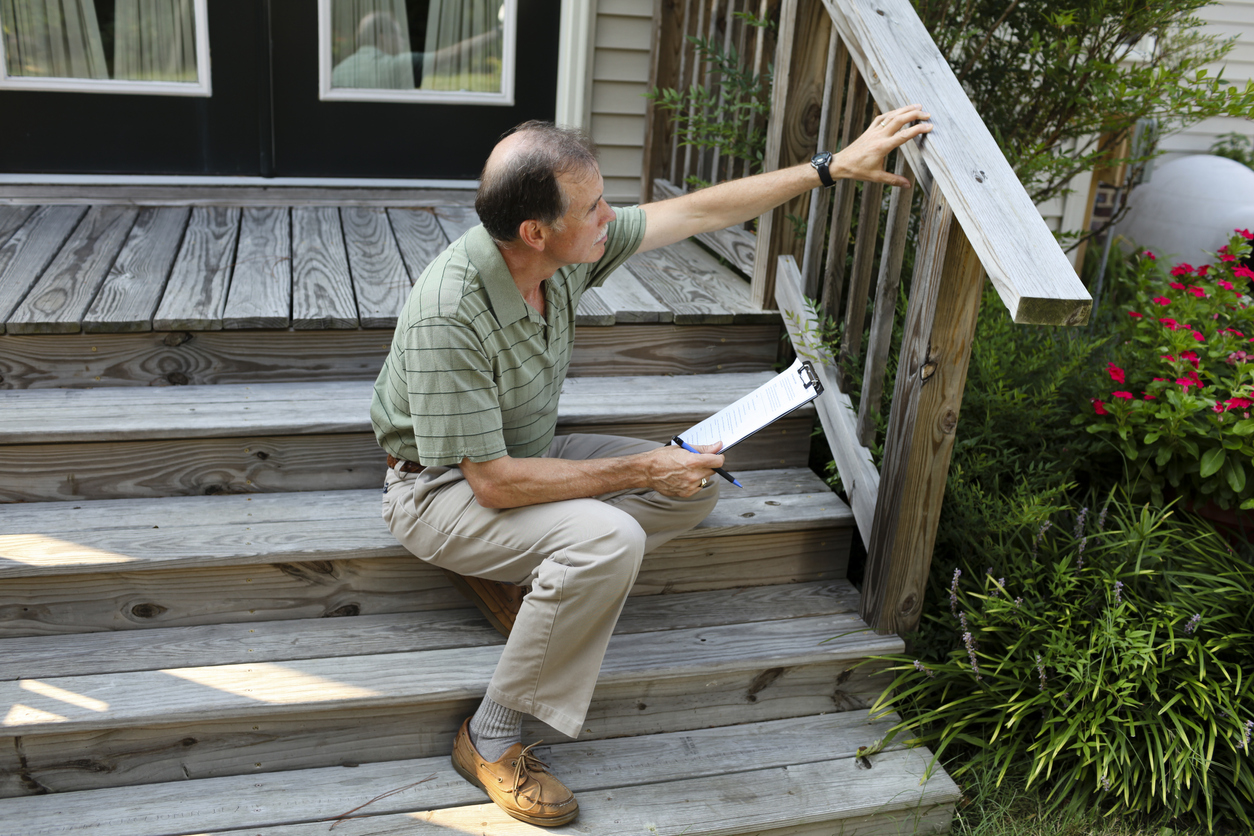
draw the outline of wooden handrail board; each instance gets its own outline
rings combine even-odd
[[[799,356],[811,360],[826,391],[814,402],[844,487],[848,495],[861,538],[869,546],[876,510],[876,498],[879,491],[880,475],[873,463],[870,452],[858,439],[855,414],[850,397],[840,389],[838,375],[825,351],[814,343],[813,335],[818,333],[818,322],[802,295],[800,271],[793,256],[780,256],[775,287],[776,299],[794,347]]]
[[[332,618],[295,619],[14,638],[3,639],[5,652],[0,659],[0,681],[9,680],[118,673],[137,670],[211,666],[252,662],[276,662],[335,656],[347,646],[364,655],[504,644],[504,638],[468,603],[464,608]],[[846,580],[629,597],[614,631],[622,635],[667,629],[692,628],[856,612],[860,593]]]
[[[432,758],[365,763],[351,770],[339,766],[270,774],[231,776],[75,793],[58,793],[0,801],[0,818],[22,822],[24,831],[31,835],[158,836],[187,832],[216,832],[233,828],[255,828],[303,822],[323,823],[361,804],[371,788],[399,788],[433,774],[437,778],[380,800],[361,812],[375,817],[415,810],[431,810],[482,803],[483,793],[454,774],[446,755]],[[605,740],[588,740],[538,747],[536,753],[577,792],[591,794],[595,790],[639,785],[647,788],[660,782],[850,758],[868,741],[884,737],[896,716],[871,722],[855,711],[732,726]],[[898,740],[885,748],[886,753],[905,747]]]
[[[158,499],[85,501],[76,506],[60,502],[0,507],[0,577],[31,577],[123,570],[129,571],[282,562],[357,559],[405,555],[380,518],[378,490],[307,492],[246,496],[168,497]],[[729,487],[709,517],[678,539],[697,539],[764,534],[849,526],[850,509],[817,480],[806,479],[794,470],[795,483],[789,488],[786,478],[752,470],[737,473],[743,483],[757,487],[749,496]],[[756,493],[773,488],[788,488],[775,493]]]
[[[944,194],[1008,310],[1016,323],[1077,325],[1086,322],[1092,303],[1091,298],[908,0],[822,0],[877,101],[884,111],[918,102],[931,114],[932,132],[904,146],[912,168],[921,175],[924,166]]]
[[[498,646],[475,647],[362,656],[340,656],[273,663],[221,665],[41,679],[33,688],[30,680],[0,683],[0,703],[11,707],[0,728],[18,735],[148,726],[154,722],[203,721],[247,714],[250,718],[322,710],[347,709],[480,698],[501,653]],[[598,680],[598,689],[624,682],[716,675],[737,670],[829,664],[902,651],[899,637],[875,635],[856,614],[835,614],[783,620],[641,633],[612,639]],[[72,702],[56,698],[58,694],[74,694]]]

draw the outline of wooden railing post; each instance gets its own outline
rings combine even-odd
[[[654,0],[653,24],[654,28],[650,67],[649,90],[678,87],[681,55],[684,42],[684,14],[685,0]],[[674,128],[670,113],[659,107],[651,100],[646,100],[645,127],[641,189],[641,203],[649,203],[653,198],[653,180],[668,176]]]
[[[820,0],[782,0],[775,58],[771,111],[763,169],[770,171],[808,161],[816,151],[826,72],[827,47],[832,22]],[[753,304],[768,308],[774,298],[775,269],[780,255],[801,255],[802,243],[798,241],[788,214],[804,218],[808,215],[809,194],[804,194],[759,217],[757,246],[752,281],[751,293]]]
[[[871,535],[862,600],[862,618],[880,633],[906,633],[918,628],[970,355],[984,275],[980,261],[938,187],[929,196],[908,309]]]

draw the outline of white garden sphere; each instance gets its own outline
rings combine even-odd
[[[1139,250],[1149,250],[1166,263],[1186,262],[1194,266],[1215,261],[1214,253],[1227,242],[1235,229],[1254,228],[1254,170],[1233,160],[1212,155],[1191,155],[1174,159],[1156,168],[1149,183],[1140,184],[1130,193],[1128,213],[1116,228],[1117,233],[1134,242]]]

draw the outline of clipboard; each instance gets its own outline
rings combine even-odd
[[[792,365],[774,378],[718,412],[681,433],[679,437],[689,445],[703,445],[723,441],[722,454],[764,428],[817,398],[824,389],[810,362],[797,357]]]

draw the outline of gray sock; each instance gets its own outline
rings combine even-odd
[[[483,758],[491,763],[499,760],[511,746],[521,742],[522,713],[505,707],[486,696],[470,722],[469,731],[471,742]]]

